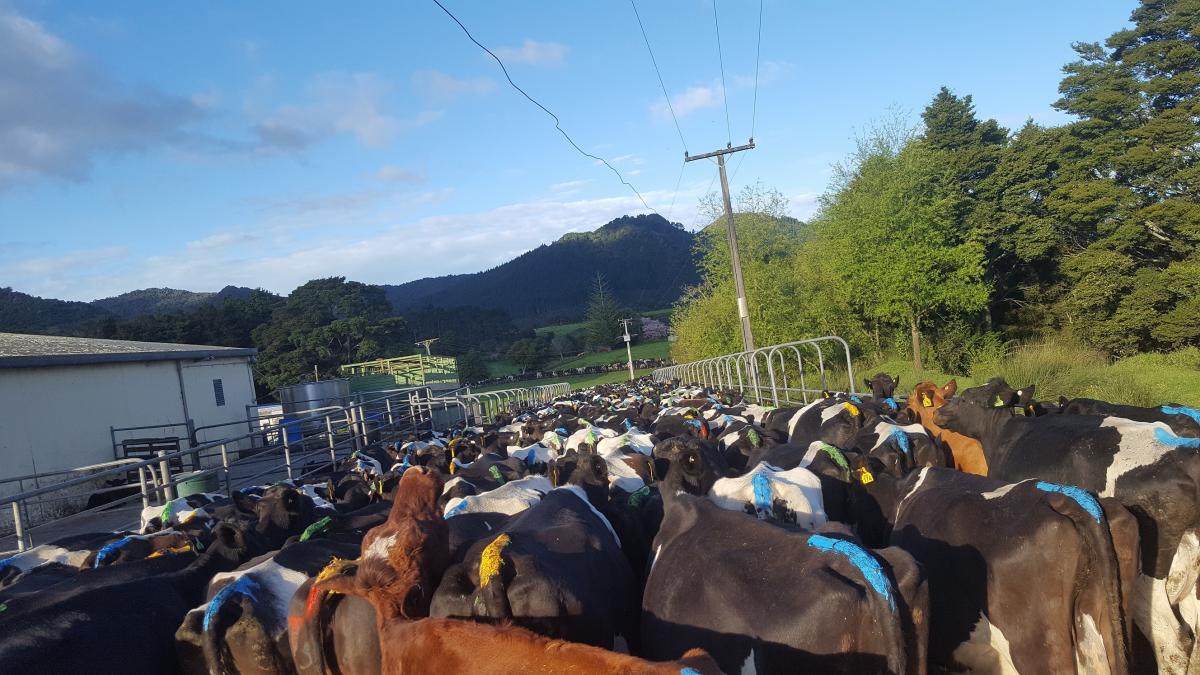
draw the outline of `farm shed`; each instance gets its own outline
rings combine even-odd
[[[175,438],[183,449],[194,428],[247,420],[247,407],[256,403],[250,364],[256,349],[0,333],[0,482],[14,477],[70,469],[113,460],[126,452],[120,443],[135,438]],[[213,432],[245,433],[234,426],[225,426]],[[148,427],[140,430],[114,433],[112,428]]]

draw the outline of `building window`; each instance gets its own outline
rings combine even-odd
[[[225,398],[222,379],[213,379],[213,387],[216,405],[219,407],[225,405]]]

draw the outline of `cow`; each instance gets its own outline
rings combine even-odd
[[[718,666],[702,649],[690,650],[677,660],[664,663],[651,662],[591,646],[547,638],[517,626],[505,625],[490,625],[451,619],[426,619],[421,621],[392,623],[384,631],[381,641],[383,645],[383,674],[388,675],[441,675],[445,673],[470,673],[474,675],[508,675],[521,672],[568,673],[579,675],[609,675],[613,673],[635,673],[647,675],[721,675]]]
[[[485,621],[509,621],[549,637],[560,638],[611,649],[619,635],[631,644],[636,642],[637,609],[634,577],[612,524],[590,503],[582,486],[568,485],[549,491],[541,501],[508,521],[500,530],[471,547],[462,562],[448,569],[434,596],[430,616],[441,618],[472,618]]]
[[[860,533],[871,546],[895,545],[912,554],[928,573],[931,605],[930,664],[950,671],[1128,673],[1132,586],[1137,567],[1136,524],[1130,513],[1115,500],[1102,501],[1083,489],[1033,479],[1013,484],[946,469],[926,468],[898,480],[875,470],[875,479],[855,490]],[[1029,581],[1037,578],[1034,600]]]
[[[319,575],[304,582],[295,593],[288,608],[288,645],[293,666],[298,675],[326,675],[330,673],[343,673],[357,675],[378,675],[381,671],[381,653],[377,615],[369,601],[356,595],[313,593],[312,588],[317,582],[326,580]],[[347,571],[348,565],[335,561],[321,573],[332,576]],[[316,603],[316,611],[309,611],[312,603]]]
[[[910,416],[917,420],[940,442],[949,449],[955,468],[964,472],[984,476],[988,475],[987,464],[980,442],[976,439],[941,427],[934,420],[935,411],[944,404],[945,400],[953,396],[957,390],[957,380],[951,380],[943,387],[938,387],[932,382],[922,382],[916,386],[908,400],[906,410],[910,411]]]
[[[682,488],[684,482],[702,487],[709,479],[698,465],[682,458],[674,460],[662,486],[664,517],[658,533],[642,602],[642,655],[653,660],[675,659],[697,646],[709,652],[724,672],[822,672],[895,673],[922,672],[923,640],[911,622],[927,617],[928,601],[923,579],[912,581],[920,573],[912,559],[900,553],[901,570],[842,535],[818,534],[721,508],[707,498],[690,494]],[[898,590],[899,584],[921,589],[908,596]],[[907,604],[912,597],[924,598],[915,611]],[[686,450],[687,445],[677,444],[668,449]]]
[[[1178,603],[1195,603],[1195,580],[1200,571],[1200,544],[1195,533],[1200,526],[1200,456],[1194,451],[1200,440],[1177,437],[1163,422],[1145,423],[1114,417],[1083,415],[1053,415],[1033,418],[1013,416],[1006,407],[983,408],[960,398],[948,400],[935,414],[936,424],[980,440],[992,477],[1011,482],[1035,478],[1057,483],[1077,485],[1105,497],[1115,497],[1136,516],[1140,534],[1142,570],[1135,595],[1135,624],[1151,642],[1161,672],[1178,672],[1189,667],[1198,620]],[[1179,585],[1193,589],[1181,595]]]
[[[250,561],[235,571],[217,574],[209,583],[206,603],[190,611],[174,635],[181,668],[191,672],[228,673],[290,673],[293,669],[291,652],[287,640],[288,607],[298,588],[328,565],[333,557],[350,557],[357,554],[358,545],[325,540],[311,540],[293,544]]]
[[[230,570],[263,550],[262,537],[238,525],[221,523],[214,528],[214,543],[190,565],[172,573],[143,575],[128,580],[91,587],[77,587],[65,592],[45,591],[29,597],[30,602],[20,611],[0,611],[0,673],[45,673],[120,672],[153,673],[174,671],[176,666],[172,637],[188,611],[202,601],[207,583],[214,573]],[[100,570],[120,573],[140,565],[133,563]]]
[[[864,416],[858,405],[850,401],[832,398],[819,399],[800,408],[779,408],[771,412],[764,418],[763,425],[765,431],[773,436],[778,443],[787,443],[806,447],[813,441],[823,441],[839,448],[852,447],[855,439],[864,424]],[[748,461],[749,466],[757,463],[757,458],[753,453]]]
[[[1172,404],[1154,407],[1145,407],[1115,404],[1094,399],[1076,398],[1062,403],[1060,411],[1063,414],[1086,415],[1100,415],[1116,417],[1143,422],[1161,422],[1168,425],[1175,435],[1193,438],[1200,437],[1200,410],[1176,404]]]
[[[887,406],[893,411],[899,409],[899,405],[894,398],[894,393],[900,382],[900,375],[893,377],[881,372],[868,379],[864,379],[864,383],[868,390],[870,390],[874,399],[881,404]]]

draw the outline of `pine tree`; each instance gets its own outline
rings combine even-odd
[[[594,349],[611,347],[616,343],[619,333],[620,320],[623,316],[623,309],[609,292],[603,275],[597,274],[587,309],[585,327],[589,346]]]

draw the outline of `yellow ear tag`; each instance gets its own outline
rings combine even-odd
[[[847,402],[843,404],[845,406],[846,410],[850,412],[852,416],[858,416],[860,413],[859,409],[852,403]]]
[[[928,394],[922,394],[921,400],[923,407],[929,408],[933,406],[932,400]]]
[[[859,478],[862,485],[867,485],[875,481],[873,474],[867,469],[864,468],[859,470],[860,471]]]
[[[1006,407],[1006,405],[1002,398],[998,394],[993,403],[993,407]]]

